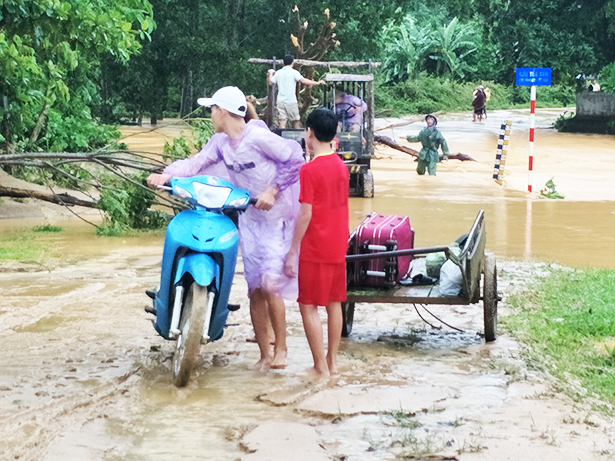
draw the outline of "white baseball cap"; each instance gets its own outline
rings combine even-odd
[[[208,107],[215,105],[229,112],[242,117],[246,115],[247,105],[246,98],[243,92],[239,88],[232,86],[227,86],[216,91],[211,98],[200,98],[196,101],[199,105]]]

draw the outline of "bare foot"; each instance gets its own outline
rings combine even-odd
[[[275,369],[282,369],[286,368],[287,364],[287,350],[281,350],[279,351],[275,351],[274,354],[273,360],[271,361],[270,368]]]
[[[317,368],[315,366],[305,370],[306,375],[315,377],[324,378],[328,378],[330,375],[328,368],[321,369]]]
[[[261,358],[257,363],[255,367],[258,371],[264,372],[270,369],[271,367],[271,358],[269,357],[264,357],[266,358]]]
[[[330,361],[328,358],[327,360],[327,364],[330,375],[336,375],[339,373],[336,361]]]

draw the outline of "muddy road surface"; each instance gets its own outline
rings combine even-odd
[[[289,367],[262,373],[253,370],[259,355],[251,327],[241,262],[238,266],[231,300],[243,307],[230,315],[223,339],[201,348],[197,373],[186,388],[175,389],[170,376],[174,344],[157,336],[143,307],[149,301],[143,291],[157,285],[163,234],[121,238],[94,238],[92,229],[52,207],[28,202],[11,205],[11,210],[30,208],[31,219],[2,217],[0,237],[11,236],[44,220],[65,228],[62,233],[42,237],[54,248],[43,264],[4,264],[0,266],[0,410],[0,459],[49,460],[384,460],[407,459],[509,460],[615,460],[615,424],[606,416],[593,412],[589,404],[575,404],[558,391],[557,381],[527,367],[521,356],[522,346],[502,331],[494,343],[484,344],[482,333],[482,305],[429,307],[432,314],[462,331],[452,330],[418,308],[434,327],[424,324],[412,305],[358,304],[351,336],[342,340],[339,375],[327,381],[315,381],[303,372],[312,364],[296,303],[287,303]],[[545,127],[555,115],[545,111],[543,127],[536,135],[536,191],[552,176],[565,201],[548,201],[526,193],[527,132],[523,112],[490,113],[488,122],[472,124],[470,114],[441,116],[439,125],[453,152],[463,152],[478,160],[470,164],[452,161],[440,164],[437,177],[417,177],[411,157],[379,147],[373,166],[376,186],[375,199],[351,199],[351,226],[372,210],[409,215],[416,232],[416,246],[444,245],[468,231],[479,208],[486,211],[489,249],[499,261],[500,315],[506,315],[506,296],[545,273],[545,263],[615,268],[615,194],[613,184],[615,146],[614,137],[558,134]],[[516,117],[518,128],[511,139],[508,176],[503,187],[491,181],[500,118]],[[382,133],[396,138],[421,130],[419,122]],[[381,126],[399,121],[381,120]]]

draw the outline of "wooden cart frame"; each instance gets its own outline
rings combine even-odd
[[[342,303],[343,317],[343,327],[342,336],[347,337],[351,333],[356,303],[387,303],[469,305],[483,300],[484,322],[484,338],[488,342],[496,340],[498,294],[497,289],[497,271],[495,259],[490,255],[485,255],[486,236],[484,211],[480,210],[458,256],[453,254],[447,246],[418,249],[411,249],[374,253],[347,255],[348,274],[352,274],[356,269],[355,265],[367,260],[384,258],[393,264],[398,256],[411,255],[425,255],[431,253],[442,252],[460,268],[462,275],[462,290],[458,296],[444,296],[439,294],[439,285],[406,286],[398,285],[388,288],[362,288],[349,285],[347,291],[347,301]]]

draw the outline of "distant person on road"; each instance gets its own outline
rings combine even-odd
[[[338,122],[338,131],[359,132],[361,128],[362,120],[362,115],[367,109],[367,105],[363,100],[356,96],[341,91],[336,92],[335,105],[335,111]]]
[[[478,115],[479,121],[482,121],[483,116],[487,119],[486,111],[486,107],[487,95],[482,85],[479,85],[474,93],[474,98],[472,102],[473,109],[473,122],[475,122]]]
[[[300,82],[306,85],[318,85],[325,84],[323,80],[317,81],[309,79],[303,77],[297,70],[293,69],[294,58],[290,55],[283,56],[284,67],[277,71],[269,68],[268,75],[268,80],[269,84],[277,84],[277,96],[276,109],[280,128],[285,129],[287,120],[292,122],[294,128],[301,128],[300,116],[296,94],[296,82]]]
[[[321,107],[311,112],[307,119],[304,139],[312,160],[303,166],[300,173],[300,209],[293,235],[291,246],[285,260],[285,272],[288,277],[298,276],[295,270],[298,259],[299,305],[305,331],[314,362],[313,373],[326,377],[338,372],[337,357],[341,336],[343,320],[341,302],[346,301],[346,256],[349,236],[348,227],[349,212],[348,205],[348,191],[349,175],[347,167],[330,146],[337,131],[336,115],[330,110]],[[317,306],[326,306],[328,331],[328,348],[325,356],[322,325]]]
[[[430,114],[425,117],[427,127],[420,132],[418,136],[412,136],[410,135],[406,138],[408,142],[422,142],[422,148],[419,153],[417,171],[418,175],[424,175],[427,168],[429,175],[436,175],[437,164],[440,160],[438,153],[438,148],[442,149],[444,159],[448,159],[449,150],[445,139],[439,130],[436,128],[437,120],[435,116]]]

